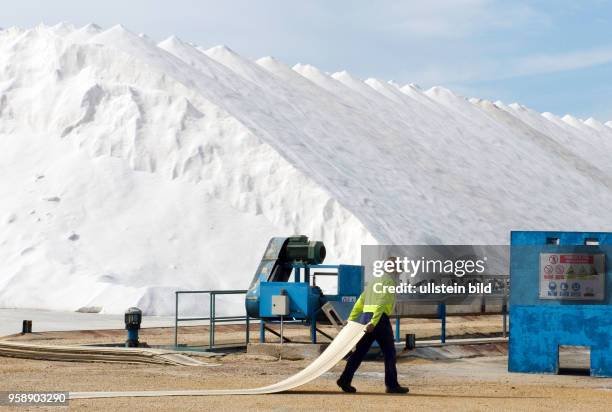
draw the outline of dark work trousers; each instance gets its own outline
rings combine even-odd
[[[393,332],[389,318],[386,314],[382,314],[379,322],[371,333],[366,333],[356,345],[356,349],[349,357],[345,368],[340,378],[341,381],[350,384],[356,371],[365,357],[374,341],[377,341],[384,355],[385,373],[385,385],[390,388],[395,388],[399,386],[397,378],[396,361],[396,353]],[[365,313],[367,321],[362,320],[365,317],[360,318],[360,322],[365,324],[370,321],[367,317],[371,318],[371,313]]]

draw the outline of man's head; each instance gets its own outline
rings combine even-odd
[[[385,274],[390,276],[394,278],[394,279],[398,278],[401,272],[400,271],[400,258],[396,256],[390,256],[386,258],[383,268],[385,273]]]

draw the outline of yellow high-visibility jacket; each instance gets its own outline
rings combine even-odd
[[[359,317],[362,313],[373,313],[370,323],[376,326],[384,312],[388,317],[392,314],[395,301],[395,295],[382,287],[387,286],[395,286],[395,282],[390,275],[386,274],[381,277],[371,279],[365,289],[356,302],[348,318],[351,321],[357,321]]]

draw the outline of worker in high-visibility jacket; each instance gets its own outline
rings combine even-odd
[[[372,278],[356,302],[349,316],[349,321],[357,321],[363,324],[367,324],[366,333],[356,346],[355,350],[348,359],[344,371],[336,383],[344,392],[353,393],[357,391],[351,384],[354,374],[367,354],[373,342],[377,341],[384,355],[386,393],[408,393],[408,388],[401,386],[397,379],[395,342],[389,316],[392,314],[395,302],[395,294],[390,292],[388,287],[396,285],[397,272],[386,272],[383,276]]]

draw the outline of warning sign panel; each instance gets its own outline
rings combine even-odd
[[[571,300],[585,300],[600,301],[605,298],[605,254],[570,254],[540,253],[540,291],[539,298],[544,299]]]

